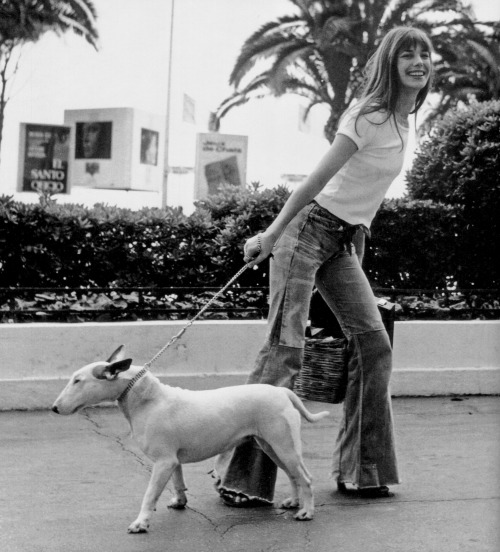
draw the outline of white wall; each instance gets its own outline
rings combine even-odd
[[[187,322],[122,322],[124,323],[38,324],[0,324],[0,410],[19,408],[48,408],[73,372],[87,363],[108,358],[115,348],[124,343],[127,352],[137,365],[146,364]],[[396,322],[394,337],[394,370],[391,382],[391,393],[396,396],[409,395],[500,394],[500,321],[447,322]],[[169,384],[194,389],[208,388],[244,383],[265,335],[266,326],[264,321],[235,322],[231,321],[197,322],[152,365],[151,370]]]

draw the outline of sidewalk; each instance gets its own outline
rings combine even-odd
[[[127,526],[136,517],[149,477],[150,465],[130,438],[127,422],[116,408],[97,408],[69,417],[58,416],[48,411],[0,413],[0,552],[213,552],[333,552],[497,552],[500,548],[500,397],[465,397],[461,400],[443,398],[400,398],[393,400],[402,484],[394,488],[395,498],[369,500],[337,494],[329,474],[331,453],[337,430],[341,405],[328,405],[333,415],[315,425],[303,424],[304,458],[315,479],[316,515],[312,522],[294,522],[291,512],[278,509],[234,509],[224,506],[216,496],[208,472],[212,466],[212,460],[184,466],[188,490],[188,507],[183,511],[168,510],[166,504],[171,491],[165,491],[147,534],[127,535]],[[275,500],[288,496],[288,481],[280,472]],[[325,408],[318,403],[307,403],[313,412]]]

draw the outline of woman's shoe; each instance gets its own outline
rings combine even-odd
[[[271,507],[274,505],[267,500],[256,498],[251,498],[241,493],[232,493],[225,490],[220,489],[219,492],[221,498],[224,504],[227,506],[235,508],[250,508],[267,507]]]
[[[356,495],[362,498],[389,498],[394,496],[394,493],[391,492],[387,486],[372,487],[366,488],[356,488],[358,487],[348,488],[345,482],[337,481],[337,488],[339,493],[349,495]]]

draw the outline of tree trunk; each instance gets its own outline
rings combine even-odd
[[[346,98],[346,93],[348,89],[351,74],[352,58],[350,55],[341,53],[334,47],[329,47],[322,52],[326,70],[329,80],[334,92],[334,97],[331,106],[331,112],[324,130],[325,136],[330,143],[334,140],[340,117],[347,107]]]
[[[1,149],[3,134],[3,130],[5,113],[5,109],[8,101],[7,92],[7,86],[9,78],[8,73],[9,62],[10,62],[14,47],[14,44],[8,43],[2,43],[0,46],[0,164],[1,162]],[[18,62],[13,70],[11,77],[17,72]]]

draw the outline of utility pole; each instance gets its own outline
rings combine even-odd
[[[174,12],[175,10],[175,0],[171,0],[170,31],[168,63],[167,90],[167,97],[165,123],[164,157],[164,161],[162,189],[161,206],[164,209],[167,205],[168,185],[169,167],[169,153],[170,131],[170,116],[171,94],[171,88],[172,66],[173,57],[172,53],[173,49]]]

